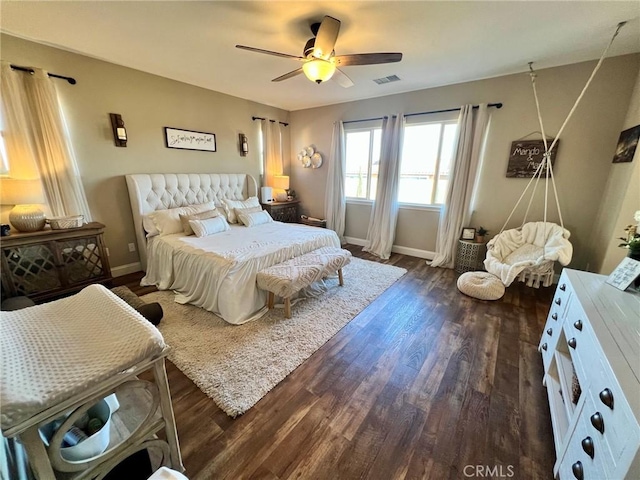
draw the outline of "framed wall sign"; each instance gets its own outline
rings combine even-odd
[[[533,177],[543,157],[545,150],[544,145],[544,141],[542,140],[519,140],[512,142],[510,151],[506,177],[517,178],[529,178]],[[555,160],[557,153],[559,141],[558,141],[551,152],[551,164],[555,167]],[[554,139],[547,139],[547,143],[550,147]],[[543,179],[549,173],[545,171],[541,176]]]
[[[627,289],[631,284],[640,274],[640,261],[633,259],[629,257],[625,257],[607,279],[606,283],[611,285],[623,291]]]
[[[210,133],[193,131],[178,129],[170,127],[164,127],[165,135],[165,143],[167,148],[194,150],[216,152],[216,143],[215,134]]]

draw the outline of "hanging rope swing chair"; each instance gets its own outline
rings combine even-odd
[[[601,66],[612,43],[626,22],[622,22],[617,25],[616,30],[575,103],[550,146],[548,144],[542,119],[536,87],[536,74],[530,61],[529,65],[530,75],[537,113],[545,150],[543,158],[508,217],[498,235],[488,242],[486,258],[484,262],[486,270],[499,278],[508,287],[515,279],[537,288],[541,285],[546,287],[552,285],[554,272],[554,261],[564,266],[571,262],[573,247],[569,241],[570,233],[564,226],[551,160],[551,153],[569,120],[572,116],[594,77]],[[545,173],[544,192],[544,217],[542,222],[526,222],[541,177]],[[532,185],[531,194],[522,224],[519,228],[504,230]],[[549,182],[552,187],[560,225],[547,221]]]

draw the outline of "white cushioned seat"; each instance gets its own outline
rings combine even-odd
[[[482,300],[498,300],[505,294],[505,286],[498,277],[490,273],[484,272],[466,272],[459,277],[457,283],[457,287],[459,291],[469,296]]]
[[[313,251],[259,271],[256,278],[258,287],[269,292],[268,307],[272,308],[274,294],[285,299],[285,317],[290,319],[290,297],[302,289],[306,287],[328,275],[338,272],[341,286],[343,282],[341,269],[351,261],[351,252],[337,247],[323,247]]]

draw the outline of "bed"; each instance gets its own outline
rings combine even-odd
[[[142,267],[147,272],[141,283],[154,286],[161,290],[173,290],[176,294],[176,302],[196,305],[215,313],[231,324],[241,324],[258,318],[265,313],[266,293],[257,288],[256,275],[258,271],[325,246],[340,246],[340,241],[334,231],[302,225],[272,222],[252,227],[232,225],[229,230],[206,237],[186,236],[184,232],[147,237],[143,225],[143,217],[154,211],[205,203],[212,201],[219,207],[224,199],[241,200],[255,195],[257,191],[255,180],[247,174],[136,174],[126,176]]]

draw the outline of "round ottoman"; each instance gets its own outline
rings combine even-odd
[[[457,287],[459,291],[469,296],[482,300],[498,300],[505,294],[505,287],[498,277],[492,274],[485,272],[468,272],[461,275],[457,281]]]

